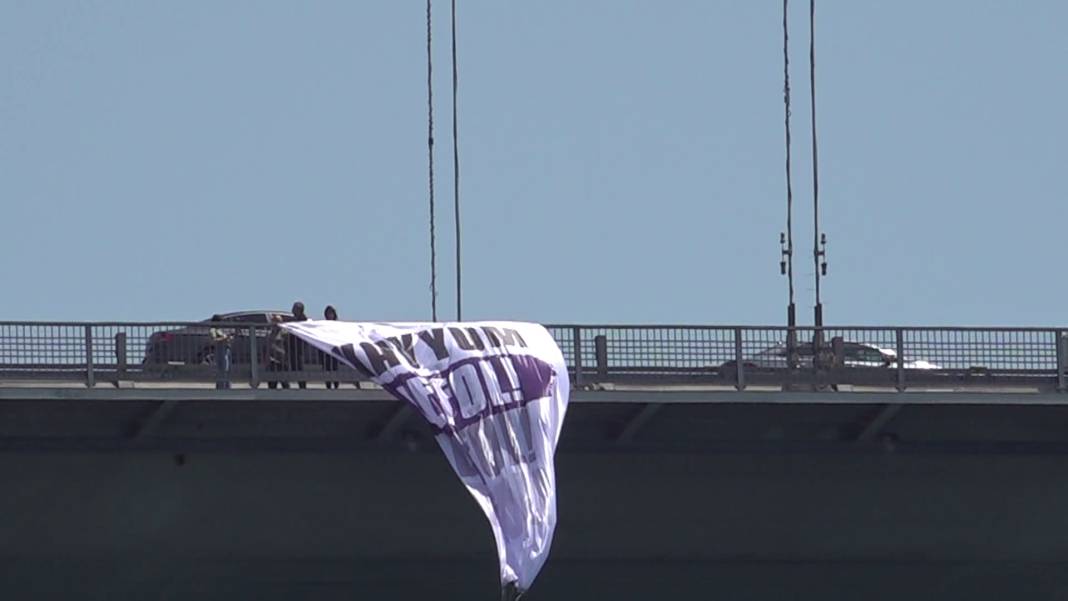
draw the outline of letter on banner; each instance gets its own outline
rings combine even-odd
[[[287,322],[281,326],[362,373],[374,374],[372,379],[397,398],[411,404],[430,423],[439,444],[453,468],[488,517],[494,533],[499,557],[501,584],[507,595],[518,596],[528,589],[547,558],[556,522],[556,499],[554,454],[568,400],[569,381],[562,353],[547,330],[538,324],[510,322],[397,324],[330,321]]]

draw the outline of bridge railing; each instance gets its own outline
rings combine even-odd
[[[219,380],[253,385],[296,382],[357,382],[361,379],[355,371],[327,357],[319,351],[274,327],[263,323],[219,322],[86,323],[0,322],[0,382],[83,381],[90,386],[103,382],[143,382],[157,384],[214,384]],[[222,343],[212,340],[212,328],[229,338]],[[229,356],[228,367],[221,368],[219,358]]]
[[[1067,330],[1055,328],[878,327],[838,327],[704,326],[607,326],[547,325],[559,343],[578,383],[655,380],[683,384],[718,380],[742,389],[750,385],[788,385],[806,386],[869,385],[904,389],[910,386],[1022,386],[1041,389],[1065,390]]]
[[[1068,374],[1068,330],[1055,328],[829,327],[618,325],[547,325],[562,350],[576,385],[626,384],[719,386],[740,389],[756,386],[779,386],[804,390],[836,388],[842,386],[870,386],[903,390],[910,388],[1012,387],[1065,391]],[[73,381],[95,387],[98,383],[145,382],[154,385],[214,385],[223,378],[235,385],[285,385],[292,382],[360,382],[359,374],[296,339],[278,335],[279,331],[263,323],[152,322],[148,323],[0,322],[0,384]],[[226,344],[215,344],[210,337],[212,326],[231,337]],[[229,350],[230,368],[222,374],[217,358]]]

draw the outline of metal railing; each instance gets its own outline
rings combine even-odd
[[[1065,391],[1068,330],[1055,328],[869,327],[831,327],[705,326],[547,326],[560,344],[577,383],[658,381],[684,384],[717,381],[742,389],[756,384],[827,388],[842,385],[891,387],[902,391],[911,386],[996,387],[1020,386]]]
[[[547,325],[565,355],[574,384],[581,386],[609,384],[704,385],[744,389],[755,386],[777,386],[799,390],[824,390],[847,386],[869,386],[905,390],[911,388],[1014,387],[1065,392],[1068,375],[1068,328],[843,327],[701,326],[631,326]],[[104,383],[139,382],[212,385],[273,386],[333,383],[356,384],[362,379],[357,372],[267,324],[232,322],[209,324],[200,322],[108,323],[0,322],[0,383],[68,381],[93,386]],[[215,343],[209,335],[211,326],[231,336],[228,342]],[[219,358],[227,354],[231,357],[228,370]]]

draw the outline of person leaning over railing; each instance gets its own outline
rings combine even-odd
[[[209,330],[209,337],[213,347],[213,355],[216,368],[216,389],[231,389],[230,375],[229,374],[232,360],[231,345],[233,334],[218,326],[223,321],[221,316],[217,314],[211,317],[212,326]]]

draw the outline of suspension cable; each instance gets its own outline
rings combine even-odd
[[[791,158],[791,131],[790,127],[791,107],[790,81],[789,76],[788,0],[783,0],[783,46],[784,68],[784,85],[783,89],[785,112],[785,131],[787,206],[786,246],[787,272],[789,290],[788,325],[793,326],[794,309],[793,254],[792,229],[792,204],[793,200],[792,189]]]
[[[451,4],[452,62],[452,118],[453,142],[454,192],[455,247],[456,257],[456,309],[457,321],[462,321],[462,290],[461,267],[461,233],[460,210],[460,173],[458,143],[457,97],[458,83],[457,48],[456,23],[456,0],[452,0]]]
[[[428,174],[430,233],[430,256],[431,278],[430,284],[432,316],[432,321],[437,322],[437,295],[435,209],[434,182],[434,148],[433,94],[432,63],[432,15],[431,0],[427,0],[426,5],[427,73],[428,145]]]
[[[822,326],[822,308],[820,282],[821,274],[821,258],[824,254],[820,247],[821,241],[819,223],[819,193],[816,107],[815,44],[815,0],[810,0],[810,51],[809,55],[810,63],[810,88],[812,160],[814,232],[813,251],[815,282],[815,326]]]

